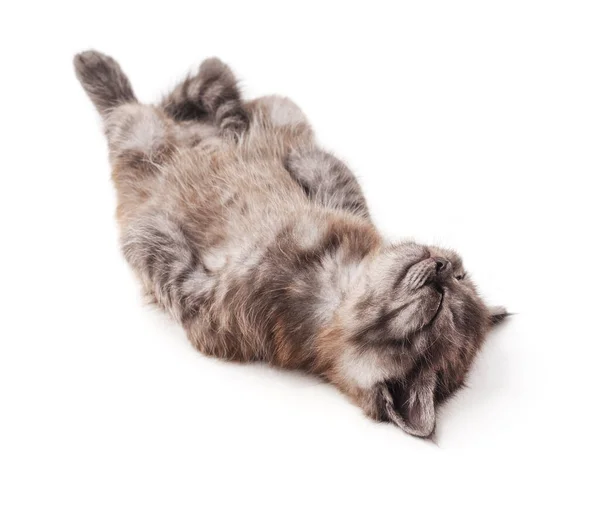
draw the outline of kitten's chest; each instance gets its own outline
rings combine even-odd
[[[400,355],[400,351],[396,352],[385,352],[374,349],[363,350],[359,351],[351,347],[345,349],[340,360],[340,369],[346,380],[360,389],[368,389],[372,387],[376,384],[390,379],[402,377],[409,369],[410,363]]]

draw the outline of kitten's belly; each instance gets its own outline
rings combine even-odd
[[[235,209],[243,210],[245,214],[270,208],[307,202],[307,198],[301,188],[291,177],[278,156],[263,155],[259,156],[248,155],[242,156],[230,146],[224,144],[209,151],[198,148],[181,151],[165,174],[165,191],[174,191],[175,197],[186,202],[181,208],[220,212],[224,215],[235,215]]]
[[[216,273],[230,271],[241,274],[255,266],[266,249],[283,229],[291,224],[300,226],[300,237],[306,238],[308,245],[316,236],[315,223],[310,214],[311,208],[307,197],[280,162],[272,158],[241,158],[234,152],[220,151],[209,153],[191,150],[182,153],[166,176],[168,182],[164,187],[167,206],[181,220],[197,247],[207,268]]]

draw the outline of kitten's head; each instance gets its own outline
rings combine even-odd
[[[463,383],[474,358],[490,328],[506,316],[505,309],[488,308],[483,302],[463,267],[460,257],[452,251],[409,243],[388,247],[378,255],[369,266],[364,286],[352,300],[351,314],[348,319],[354,358],[358,365],[364,365],[364,359],[374,362],[384,370],[381,374],[373,374],[373,381],[363,380],[365,410],[375,418],[392,422],[414,435],[429,436],[435,428],[435,407],[452,395]]]

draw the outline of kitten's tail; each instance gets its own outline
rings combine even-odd
[[[117,62],[112,58],[96,51],[90,50],[77,54],[74,58],[74,65],[77,78],[101,115],[105,116],[113,109],[125,103],[136,103],[137,101],[130,83]]]

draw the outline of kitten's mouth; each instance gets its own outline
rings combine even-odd
[[[437,292],[439,293],[440,297],[438,305],[436,310],[433,316],[427,325],[431,325],[435,322],[439,315],[442,309],[445,296],[445,292],[444,288],[439,285],[436,284],[434,287]]]

